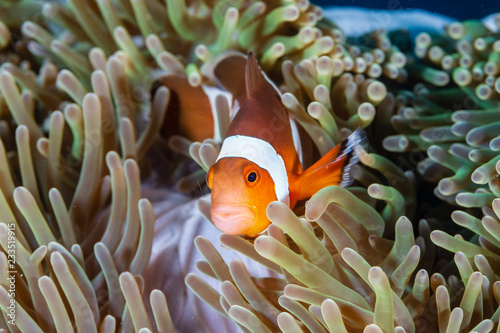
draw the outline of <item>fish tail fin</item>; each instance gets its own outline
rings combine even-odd
[[[248,98],[252,96],[262,88],[266,85],[267,81],[262,72],[257,62],[254,52],[249,52],[246,65],[245,74],[246,92]]]
[[[338,185],[344,187],[349,186],[353,181],[350,172],[351,168],[359,161],[359,155],[366,151],[367,143],[366,135],[364,131],[359,128],[341,143],[336,146],[315,163],[298,176],[295,182],[296,186],[296,199],[300,200],[308,198],[324,187],[334,185]]]

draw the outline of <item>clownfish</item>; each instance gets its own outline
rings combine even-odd
[[[152,89],[152,96],[159,86],[166,86],[170,91],[170,98],[162,128],[162,134],[168,137],[175,135],[181,135],[192,141],[201,141],[214,136],[214,120],[212,112],[212,108],[210,100],[205,91],[203,86],[192,87],[189,83],[187,77],[179,75],[171,74],[160,78],[154,82]]]
[[[286,204],[292,209],[299,200],[307,199],[322,188],[332,185],[348,186],[352,182],[349,169],[359,160],[358,155],[366,144],[365,133],[359,128],[315,163],[304,171],[295,147],[289,115],[282,103],[279,91],[269,82],[260,69],[253,53],[251,51],[246,59],[245,76],[246,95],[238,111],[231,122],[216,162],[209,170],[206,181],[211,191],[211,219],[223,233],[244,235],[253,237],[265,231],[271,222],[266,215],[267,206],[275,200]]]

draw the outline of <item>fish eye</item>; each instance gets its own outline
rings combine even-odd
[[[251,183],[254,183],[257,179],[257,175],[255,171],[251,171],[253,172],[248,173],[247,177],[247,181]]]

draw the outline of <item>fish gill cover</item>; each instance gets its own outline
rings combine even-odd
[[[498,332],[500,312],[500,33],[500,15],[492,16],[492,26],[476,20],[448,23],[442,31],[424,31],[414,36],[405,28],[393,31],[378,29],[350,38],[316,6],[305,0],[259,1],[143,0],[70,0],[66,2],[0,0],[0,286],[0,330],[15,332],[193,332],[197,331],[290,332]],[[304,165],[310,165],[360,126],[366,131],[370,146],[351,173],[356,182],[350,187],[325,187],[292,211],[284,203],[272,202],[266,211],[271,223],[266,233],[254,239],[222,234],[215,244],[197,232],[211,227],[206,172],[215,161],[231,119],[232,95],[216,89],[231,73],[217,77],[213,69],[223,58],[254,51],[262,69],[281,91],[281,101],[299,126]],[[203,195],[197,203],[207,227],[194,229],[192,221],[199,216],[188,200]],[[188,272],[196,247],[205,259],[193,263],[199,273]],[[214,309],[203,307],[192,297],[193,293]],[[190,290],[185,296],[183,279]]]

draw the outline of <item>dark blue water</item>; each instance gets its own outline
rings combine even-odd
[[[436,0],[361,0],[312,0],[312,2],[323,7],[332,6],[352,6],[377,9],[390,10],[415,9],[424,9],[436,13],[452,17],[458,20],[475,19],[482,18],[490,14],[500,12],[500,0],[495,0],[462,1],[458,0],[454,1],[446,0],[444,1]]]

